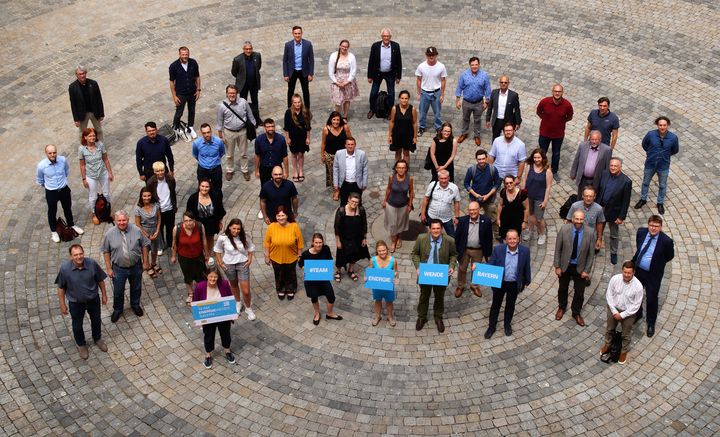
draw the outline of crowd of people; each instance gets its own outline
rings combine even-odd
[[[304,280],[304,289],[313,306],[313,325],[321,323],[320,297],[327,299],[326,320],[343,320],[335,310],[334,282],[359,280],[357,262],[369,260],[368,267],[397,271],[401,263],[447,264],[450,277],[458,269],[455,298],[463,297],[468,273],[480,263],[503,267],[501,284],[493,289],[486,339],[493,336],[504,301],[504,335],[511,336],[516,298],[531,282],[529,241],[536,235],[538,248],[547,242],[546,216],[554,183],[561,181],[560,156],[567,123],[575,114],[559,83],[536,106],[540,124],[536,147],[527,154],[527,144],[517,136],[522,123],[519,93],[509,89],[509,76],[501,75],[496,89],[474,55],[457,80],[455,107],[462,112],[462,125],[458,137],[442,113],[448,73],[435,47],[427,47],[424,61],[415,69],[417,109],[409,89],[394,93],[402,74],[402,51],[389,29],[381,29],[381,40],[371,46],[366,75],[371,86],[367,118],[388,119],[388,147],[396,156],[381,204],[390,244],[378,240],[372,257],[368,245],[368,216],[361,198],[369,183],[369,157],[351,134],[348,119],[351,103],[358,95],[358,65],[348,40],[342,40],[327,62],[333,109],[322,129],[320,156],[333,199],[339,203],[334,215],[335,267],[331,280]],[[255,321],[250,288],[250,270],[256,248],[240,217],[227,219],[222,180],[233,180],[237,160],[245,181],[260,180],[258,218],[267,224],[262,246],[265,263],[273,268],[277,298],[291,302],[298,291],[297,270],[310,260],[334,260],[322,233],[314,233],[307,248],[297,220],[311,132],[310,83],[315,79],[313,43],[303,38],[302,27],[294,26],[282,56],[283,77],[287,84],[287,107],[280,135],[272,118],[261,119],[259,101],[261,57],[248,40],[230,68],[236,82],[225,87],[225,99],[217,105],[216,136],[210,123],[201,123],[198,136],[194,127],[196,103],[201,93],[200,68],[187,47],[179,47],[178,58],[169,67],[170,92],[175,108],[172,128],[177,137],[192,140],[192,156],[197,162],[197,190],[188,198],[180,223],[174,222],[178,208],[175,163],[171,143],[151,120],[145,124],[146,135],[136,143],[136,168],[143,183],[133,215],[120,208],[113,213],[114,225],[106,230],[101,247],[105,268],[84,254],[84,247],[73,243],[56,279],[62,314],[71,313],[74,337],[82,359],[89,358],[82,326],[85,312],[90,315],[93,339],[100,350],[108,350],[100,331],[100,303],[107,304],[104,279],[111,278],[113,289],[112,323],[118,322],[124,310],[125,282],[129,282],[131,310],[140,318],[144,313],[141,303],[143,273],[153,280],[164,273],[158,259],[168,250],[170,264],[179,263],[187,293],[184,303],[234,296],[237,313]],[[555,238],[553,265],[558,281],[556,320],[562,320],[569,301],[569,283],[573,281],[572,318],[582,328],[584,295],[604,241],[605,224],[610,228],[610,264],[618,264],[620,226],[627,219],[633,181],[622,170],[622,160],[615,155],[620,123],[607,97],[600,97],[597,108],[590,111],[569,174],[578,194]],[[621,363],[626,362],[633,325],[643,317],[643,294],[647,295],[647,337],[654,336],[660,286],[665,266],[674,256],[673,240],[661,231],[670,158],[680,150],[677,136],[669,131],[670,119],[661,115],[641,143],[647,155],[638,210],[646,204],[651,178],[658,173],[659,187],[657,210],[637,232],[635,256],[622,264],[622,272],[612,277],[607,290],[607,334],[601,352],[606,353],[617,324],[623,328]],[[98,85],[80,65],[69,91],[73,120],[80,131],[78,157],[83,186],[87,188],[91,219],[98,225],[97,198],[111,199],[110,184],[114,179],[108,149],[102,141],[103,101]],[[52,241],[60,242],[60,223],[79,235],[84,233],[73,220],[69,161],[50,144],[36,170],[38,184],[45,189]],[[417,212],[427,231],[416,239],[409,260],[397,255],[409,226],[419,171],[410,167],[410,157],[427,131],[435,132],[428,144],[424,165],[430,179]],[[422,330],[428,319],[430,296],[434,295],[433,316],[438,332],[444,332],[444,302],[446,286],[420,285],[416,330]],[[230,321],[204,325],[205,367],[211,368],[216,327],[229,364],[236,361],[230,347]],[[375,308],[370,324],[377,327],[384,315],[390,326],[396,326],[394,311],[395,291],[371,290]],[[460,163],[458,150],[469,136],[474,136],[474,163]],[[485,129],[493,131],[490,147],[482,147],[483,112]],[[470,284],[474,296],[482,297],[481,286]],[[65,220],[57,218],[57,202],[62,204]],[[432,129],[425,123],[430,108],[434,117]],[[462,199],[467,198],[467,214],[461,214]],[[455,168],[464,184],[455,184]],[[298,79],[303,94],[294,92]],[[187,105],[187,122],[181,121]]]

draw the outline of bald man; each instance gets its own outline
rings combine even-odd
[[[70,226],[80,235],[84,233],[83,229],[74,225],[74,220],[72,212],[72,208],[71,191],[68,185],[69,166],[65,157],[57,154],[57,149],[55,145],[48,145],[44,148],[46,157],[37,164],[36,169],[36,180],[37,184],[44,187],[46,200],[48,208],[47,218],[51,233],[52,242],[59,243],[61,239],[56,231],[56,225],[57,203],[60,201],[67,225]]]

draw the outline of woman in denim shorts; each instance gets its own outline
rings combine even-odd
[[[250,238],[246,234],[240,218],[233,218],[227,225],[223,233],[218,238],[214,246],[215,257],[218,265],[225,273],[230,283],[232,292],[236,300],[237,312],[241,313],[244,305],[248,320],[255,320],[256,316],[251,306],[251,298],[249,284],[249,272],[255,246]],[[243,304],[239,298],[242,291]]]

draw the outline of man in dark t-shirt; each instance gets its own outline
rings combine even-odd
[[[275,211],[278,206],[283,205],[286,212],[291,211],[294,216],[298,217],[298,193],[294,183],[285,178],[282,167],[276,165],[272,170],[272,179],[263,184],[260,193],[260,210],[264,218],[265,223],[269,224],[276,221],[275,216]]]

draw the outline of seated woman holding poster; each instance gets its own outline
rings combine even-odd
[[[389,325],[393,327],[397,325],[394,316],[394,308],[395,290],[382,290],[372,289],[372,295],[374,302],[375,315],[371,326],[377,326],[382,317],[382,300],[384,299],[386,303],[386,314]],[[394,270],[397,276],[397,265],[394,256],[390,256],[386,242],[380,239],[376,244],[376,256],[371,258],[371,266],[374,268]]]
[[[335,296],[331,281],[325,281],[305,280],[304,285],[307,296],[310,298],[314,309],[313,324],[318,325],[321,319],[319,304],[319,296],[325,296],[327,300],[327,308],[326,319],[331,320],[343,320],[342,316],[335,313],[333,308],[335,300]],[[324,238],[320,233],[313,234],[311,246],[301,254],[298,264],[300,268],[304,268],[306,261],[313,260],[328,260],[332,261],[332,255],[328,246],[324,244]]]
[[[230,348],[231,340],[230,329],[232,321],[227,320],[219,322],[206,324],[202,326],[204,335],[204,345],[206,354],[204,362],[205,368],[210,369],[213,367],[213,362],[212,353],[215,347],[215,330],[219,331],[226,358],[229,364],[235,364],[235,357]],[[196,284],[193,296],[193,302],[207,300],[217,299],[223,297],[233,296],[228,280],[221,279],[219,271],[216,267],[209,267],[207,274],[207,280]]]

